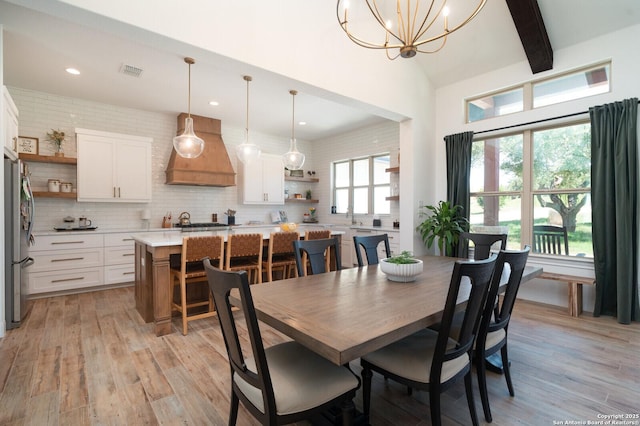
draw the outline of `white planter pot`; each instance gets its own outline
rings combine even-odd
[[[386,258],[380,261],[380,268],[387,276],[389,280],[397,282],[410,282],[415,281],[416,277],[423,272],[423,262],[417,258],[415,263],[405,264],[388,263]]]

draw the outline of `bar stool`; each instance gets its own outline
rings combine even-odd
[[[170,275],[173,287],[180,286],[180,299],[178,304],[172,300],[172,307],[176,310],[180,312],[182,317],[183,335],[187,335],[188,322],[198,319],[206,318],[215,315],[215,311],[210,291],[207,291],[208,296],[208,300],[200,300],[189,303],[187,300],[187,285],[202,282],[207,283],[207,278],[202,259],[208,256],[212,261],[217,260],[217,264],[221,269],[223,264],[224,241],[222,236],[209,236],[205,237],[183,237],[181,257],[179,268],[170,268]],[[201,307],[208,306],[207,311],[189,315],[188,312],[191,308]]]
[[[270,282],[273,281],[273,270],[281,270],[283,279],[290,277],[293,270],[294,276],[298,277],[295,258],[293,247],[293,242],[300,239],[299,232],[275,232],[270,234],[267,257],[263,260],[262,265],[263,270],[266,269],[267,280]]]
[[[225,262],[225,270],[232,271],[238,271],[242,270],[247,271],[248,276],[251,283],[262,283],[262,264],[263,236],[261,233],[241,234],[236,234],[230,233],[227,239]]]

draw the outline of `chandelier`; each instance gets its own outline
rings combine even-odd
[[[242,77],[246,82],[246,95],[247,99],[246,108],[246,118],[245,141],[236,147],[236,153],[238,158],[242,163],[247,165],[258,159],[261,155],[261,149],[256,144],[250,143],[249,138],[249,84],[252,80],[252,77],[246,75]]]
[[[204,151],[204,140],[200,138],[195,134],[193,126],[193,120],[190,115],[191,87],[191,65],[195,63],[194,59],[185,56],[184,61],[189,67],[188,92],[188,116],[185,120],[185,127],[182,134],[173,138],[173,145],[179,156],[186,158],[196,158]]]
[[[373,49],[384,49],[388,58],[392,60],[398,57],[409,58],[413,57],[418,53],[435,53],[444,47],[448,35],[458,30],[468,23],[480,12],[487,0],[456,0],[451,2],[456,6],[456,10],[450,10],[446,0],[337,0],[336,14],[341,27],[352,41],[362,47]],[[395,56],[390,55],[389,50],[400,50]]]
[[[304,163],[305,159],[305,155],[297,150],[297,144],[294,130],[295,124],[295,97],[297,94],[297,90],[291,90],[289,92],[292,96],[292,120],[291,133],[290,148],[288,152],[283,155],[283,163],[286,168],[290,170],[297,170],[301,169]]]

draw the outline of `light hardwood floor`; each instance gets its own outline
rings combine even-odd
[[[216,317],[190,323],[188,336],[182,336],[178,319],[174,320],[174,334],[158,338],[153,334],[151,324],[144,324],[134,308],[133,288],[129,287],[104,291],[41,299],[31,302],[31,313],[21,328],[9,331],[0,343],[0,425],[166,424],[222,425],[227,423],[229,391],[229,368]],[[510,354],[516,397],[510,398],[503,377],[489,373],[489,390],[495,425],[552,425],[556,421],[598,421],[600,415],[640,413],[640,324],[620,325],[611,317],[592,318],[588,313],[578,318],[570,318],[564,309],[517,301],[510,329]],[[371,424],[376,425],[429,425],[428,393],[415,391],[411,397],[402,386],[374,375]],[[463,383],[448,391],[442,398],[443,424],[470,424]],[[282,341],[284,337],[265,326],[263,336],[268,345]],[[257,424],[242,407],[239,412],[238,425]],[[484,421],[477,391],[476,404],[480,420]],[[361,408],[360,391],[355,402]],[[359,364],[355,362],[351,365],[359,373]]]

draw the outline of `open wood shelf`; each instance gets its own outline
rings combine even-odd
[[[399,172],[400,168],[399,165],[398,167],[394,167],[388,168],[385,169],[385,172],[391,173],[395,173]]]
[[[38,191],[34,191],[33,193],[34,197],[42,197],[55,198],[76,199],[77,197],[77,193],[68,193],[58,192]]]
[[[24,161],[32,162],[49,163],[67,164],[72,165],[77,165],[77,158],[67,157],[45,156],[32,154],[20,153],[19,158]]]
[[[285,198],[285,203],[290,203],[288,202],[297,203],[317,203],[320,201],[316,199],[295,198],[287,198],[286,200]]]
[[[395,195],[397,196],[391,196],[385,197],[386,200],[393,201],[398,201],[399,199],[399,195]]]
[[[315,183],[319,182],[319,178],[315,178],[299,177],[285,176],[285,181],[291,181],[306,182],[310,182]]]

